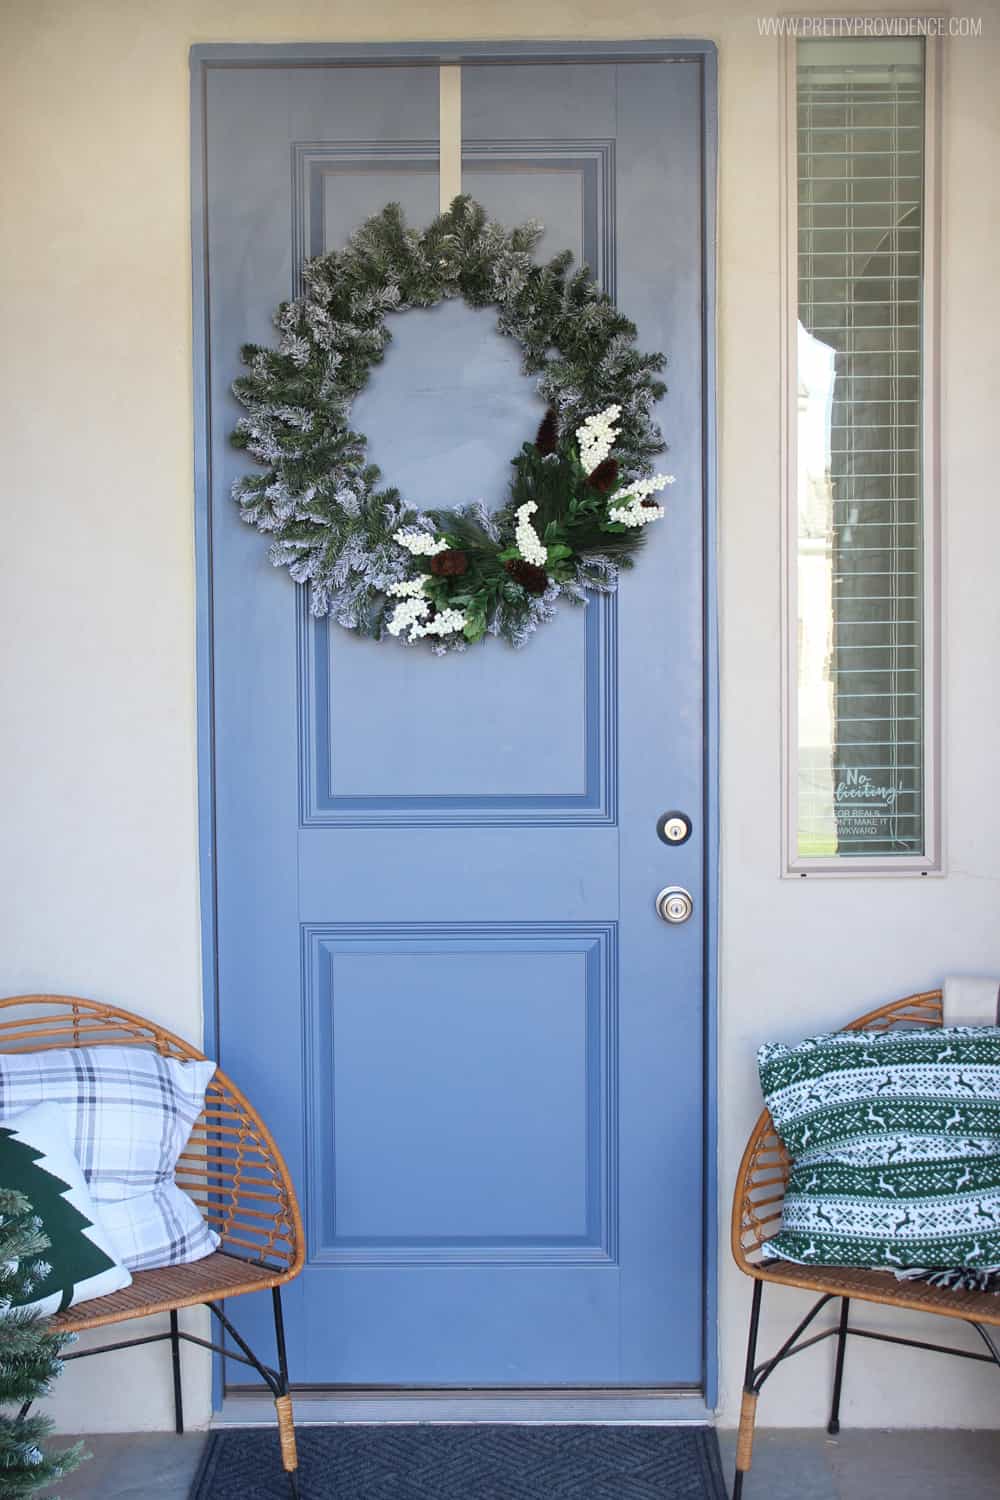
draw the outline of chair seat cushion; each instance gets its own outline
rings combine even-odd
[[[31,1295],[13,1303],[14,1307],[31,1310],[47,1316],[131,1286],[132,1277],[121,1263],[103,1226],[73,1149],[61,1110],[54,1104],[39,1104],[0,1125],[0,1184],[23,1195],[50,1244],[35,1266],[38,1276]]]
[[[43,1101],[60,1106],[77,1157],[103,1225],[124,1264],[133,1271],[191,1262],[211,1253],[219,1242],[195,1204],[173,1181],[177,1161],[204,1106],[205,1091],[216,1069],[211,1061],[180,1061],[140,1047],[108,1045],[33,1053],[0,1053],[0,1122],[5,1122],[29,1106]]]
[[[780,1232],[765,1244],[764,1255],[806,1264],[908,1270],[961,1267],[984,1272],[1000,1267],[1000,1031],[996,1028],[952,1028],[872,1033],[854,1032],[812,1038],[794,1048],[770,1043],[758,1053],[762,1087],[777,1131],[794,1162],[783,1205]]]

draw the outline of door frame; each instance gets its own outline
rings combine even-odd
[[[584,42],[426,42],[363,44],[199,44],[191,47],[191,210],[193,343],[198,825],[204,1045],[207,1056],[219,1056],[219,1001],[217,963],[217,876],[215,798],[214,671],[210,434],[212,426],[211,396],[207,378],[210,343],[207,235],[206,84],[210,69],[270,66],[485,65],[516,61],[544,63],[578,60],[598,62],[663,61],[698,65],[701,75],[703,316],[702,333],[704,434],[703,447],[703,493],[704,785],[702,814],[705,829],[704,906],[704,1099],[703,1120],[704,1354],[700,1400],[661,1393],[674,1418],[712,1415],[718,1400],[718,1264],[719,1242],[717,1081],[718,1066],[719,696],[717,557],[716,304],[718,118],[717,47],[705,40],[621,40]],[[559,1420],[549,1396],[509,1392],[522,1420]],[[658,1393],[608,1388],[609,1416],[634,1396],[647,1412]],[[213,1408],[222,1407],[221,1361],[215,1356]]]

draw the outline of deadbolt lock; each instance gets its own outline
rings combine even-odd
[[[661,840],[669,845],[679,845],[685,843],[691,837],[692,829],[691,820],[684,813],[677,811],[670,811],[663,814],[657,821],[657,834]]]

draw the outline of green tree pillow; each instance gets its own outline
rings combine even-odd
[[[765,1244],[765,1254],[801,1263],[904,1270],[959,1269],[984,1272],[1000,1268],[1000,1028],[956,1028],[882,1032],[847,1032],[811,1038],[795,1047],[767,1043],[758,1053],[761,1085],[776,1128],[793,1161],[779,1233]]]
[[[132,1277],[116,1256],[101,1225],[81,1168],[74,1154],[60,1107],[44,1102],[0,1124],[0,1184],[24,1194],[51,1245],[44,1255],[46,1274],[34,1285],[31,1299],[13,1303],[50,1316],[83,1301],[99,1297],[130,1285]]]

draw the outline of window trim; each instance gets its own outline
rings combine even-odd
[[[798,854],[798,622],[797,597],[798,515],[797,426],[798,215],[797,38],[787,34],[781,44],[780,212],[781,474],[781,877],[786,879],[821,878],[923,877],[944,874],[941,821],[942,699],[940,622],[942,618],[940,420],[940,43],[937,37],[925,36],[924,226],[923,239],[924,304],[920,346],[923,405],[921,414],[924,596],[922,602],[924,654],[924,854],[862,858],[844,855],[803,857]]]

